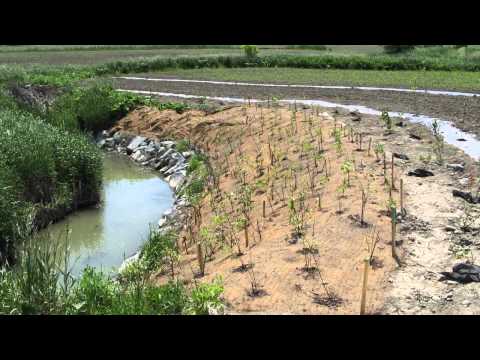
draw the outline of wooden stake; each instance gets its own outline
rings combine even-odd
[[[386,175],[387,177],[386,162],[386,155],[384,151],[383,156],[383,160],[384,176],[384,184],[388,183],[387,182]]]
[[[366,155],[370,156],[371,149],[372,139],[372,138],[369,139],[368,154]]]
[[[396,251],[396,226],[397,212],[395,207],[394,206],[391,210],[392,214],[391,220],[392,232],[391,236],[392,242],[392,256],[400,267],[401,264]]]
[[[245,246],[247,250],[249,246],[249,239],[248,228],[248,224],[246,224],[244,229],[245,239]]]
[[[368,259],[364,259],[364,269],[363,278],[362,293],[361,300],[360,315],[365,315],[366,301],[367,288],[368,278],[369,265],[369,261]]]
[[[266,216],[266,203],[264,199],[263,202],[263,210],[262,215],[263,213],[263,218],[267,217]]]
[[[395,190],[394,175],[394,169],[395,165],[394,160],[394,156],[392,152],[391,169],[391,186],[392,190]]]
[[[404,195],[403,184],[403,180],[401,177],[400,182],[400,206],[401,214],[403,215],[405,213],[404,202]]]
[[[263,241],[262,240],[262,237],[260,228],[258,218],[256,223],[257,227],[257,232],[259,236],[259,242]]]
[[[198,243],[197,246],[197,257],[199,265],[201,275],[204,276],[205,263],[204,262],[203,253],[202,248],[200,243]]]

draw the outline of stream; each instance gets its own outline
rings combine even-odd
[[[137,252],[148,238],[149,224],[157,224],[162,214],[173,206],[174,196],[172,191],[166,182],[161,179],[154,171],[140,167],[127,157],[112,153],[105,153],[104,158],[104,177],[102,187],[102,201],[98,208],[90,208],[78,211],[70,215],[64,220],[50,226],[41,232],[50,235],[50,240],[65,239],[67,228],[69,232],[70,257],[69,262],[72,269],[72,275],[78,277],[86,266],[98,268],[105,272],[114,271],[122,264],[123,260]]]

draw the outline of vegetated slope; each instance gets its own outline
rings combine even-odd
[[[387,208],[389,193],[385,189],[382,164],[376,160],[373,143],[368,153],[369,138],[364,135],[361,151],[357,132],[352,136],[351,131],[328,115],[299,111],[295,115],[285,108],[263,109],[253,107],[235,108],[207,116],[200,112],[188,112],[182,115],[169,111],[159,112],[145,108],[134,112],[119,122],[118,129],[151,136],[187,138],[207,152],[218,181],[218,187],[212,185],[202,204],[202,224],[189,223],[180,245],[184,250],[181,272],[186,279],[192,279],[192,270],[197,271],[196,243],[201,245],[203,253],[207,255],[206,274],[207,280],[221,274],[225,282],[225,298],[232,308],[239,311],[268,311],[274,313],[358,313],[362,278],[363,260],[367,255],[365,238],[371,235],[374,225],[381,237],[373,260],[378,267],[370,274],[369,297],[369,311],[375,311],[382,302],[385,291],[385,274],[395,268],[388,243],[390,236],[390,218],[384,213]],[[369,225],[361,226],[362,190],[368,198],[364,219]],[[244,228],[245,220],[248,224],[248,248]],[[262,217],[264,201],[266,218]]]
[[[316,114],[317,109],[295,112],[290,108],[237,107],[210,115],[197,111],[188,111],[183,114],[144,108],[135,111],[120,121],[115,129],[161,138],[172,136],[179,139],[187,138],[208,154],[213,170],[213,177],[205,187],[204,199],[192,213],[178,244],[183,253],[180,265],[180,276],[188,282],[199,276],[198,250],[206,258],[205,279],[210,280],[220,275],[224,278],[225,298],[231,312],[304,313],[359,313],[364,258],[368,257],[367,244],[372,238],[374,226],[380,237],[372,258],[368,283],[367,312],[374,313],[384,310],[385,298],[411,297],[411,289],[402,282],[402,291],[390,295],[391,281],[389,273],[395,268],[391,247],[391,222],[389,213],[393,206],[399,210],[399,180],[412,168],[425,167],[442,174],[441,183],[422,192],[422,196],[409,197],[417,185],[414,179],[405,176],[405,204],[408,216],[402,219],[396,234],[399,246],[397,250],[402,261],[425,261],[421,272],[441,268],[451,259],[449,254],[439,251],[433,264],[430,256],[409,260],[417,244],[406,240],[410,234],[432,240],[422,230],[423,213],[415,213],[416,208],[433,215],[437,210],[435,203],[436,191],[449,194],[453,185],[459,187],[458,179],[432,160],[432,136],[426,128],[418,125],[395,126],[394,122],[384,124],[391,129],[384,128],[377,117],[362,117],[357,114],[332,112]],[[465,162],[465,173],[475,172],[473,162],[454,147],[445,146],[441,158],[446,162]],[[409,160],[395,159],[394,181],[395,185],[390,198],[392,152],[408,154]],[[409,264],[404,272],[418,278],[418,267]],[[364,219],[368,226],[361,226],[362,188],[365,196]],[[439,230],[446,225],[447,218],[441,218],[433,224]],[[168,277],[159,273],[158,281],[163,284]],[[438,287],[435,280],[423,286]],[[386,153],[386,171],[383,166],[383,153]],[[246,241],[245,224],[247,224],[248,247]],[[265,201],[265,218],[262,212]]]

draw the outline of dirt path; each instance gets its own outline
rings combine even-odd
[[[453,122],[459,129],[476,134],[480,139],[480,97],[469,97],[423,94],[397,92],[393,91],[367,91],[347,89],[280,88],[276,87],[248,86],[239,86],[197,83],[156,82],[141,80],[135,80],[115,79],[114,82],[117,87],[125,89],[155,91],[210,96],[227,96],[249,98],[262,98],[266,99],[273,96],[278,98],[319,99],[345,104],[362,105],[378,109],[386,109],[390,111],[416,113],[436,117]]]
[[[252,197],[254,205],[251,215],[250,242],[246,247],[244,232],[239,230],[233,232],[243,254],[237,257],[237,246],[218,248],[207,264],[204,280],[208,281],[220,275],[225,283],[225,298],[230,313],[358,314],[363,262],[366,255],[365,240],[372,228],[360,228],[354,219],[359,216],[361,205],[361,188],[369,183],[370,194],[366,209],[366,218],[381,234],[369,280],[367,303],[367,313],[476,313],[480,308],[479,292],[480,284],[456,285],[438,281],[438,272],[451,270],[452,264],[478,256],[478,230],[467,232],[460,230],[457,218],[464,213],[463,201],[452,196],[452,189],[471,190],[470,178],[479,175],[474,162],[457,149],[445,146],[445,163],[463,163],[465,171],[454,172],[427,159],[432,153],[432,136],[424,126],[410,124],[395,128],[393,134],[387,134],[377,118],[323,109],[318,116],[312,111],[299,111],[295,119],[299,133],[287,135],[292,125],[291,111],[285,108],[273,109],[252,107],[236,107],[209,115],[199,111],[192,111],[182,114],[145,108],[136,111],[120,121],[118,127],[125,131],[159,137],[189,138],[208,153],[214,167],[220,173],[219,196],[205,199],[202,214],[202,226],[212,230],[215,213],[235,217],[228,195],[239,193],[239,174],[245,171],[247,183],[257,188]],[[407,218],[398,226],[399,253],[404,264],[399,270],[391,256],[390,221],[385,212],[389,192],[384,185],[382,162],[377,162],[373,153],[366,150],[370,137],[373,145],[383,143],[389,160],[392,152],[407,155],[409,160],[395,159],[397,181],[401,177],[405,182]],[[305,236],[293,243],[291,220],[286,200],[291,196],[297,200],[302,188],[307,195],[308,220],[305,225]],[[324,169],[319,165],[314,192],[308,191],[309,175],[315,167],[313,158],[301,150],[319,147],[317,131],[323,129],[325,151],[317,163],[327,160],[331,180],[319,187]],[[194,281],[193,273],[198,269],[194,241],[186,231],[184,244],[188,244],[181,261],[180,276],[186,282]],[[349,158],[355,165],[351,185],[339,202],[338,190],[345,177],[340,168]],[[331,130],[342,125],[343,144],[342,153],[336,152]],[[420,179],[405,175],[419,166],[435,172],[433,177]],[[282,160],[276,167],[269,166],[268,143]],[[358,152],[359,142],[349,141],[349,128],[364,137],[363,150]],[[265,176],[270,173],[279,174],[271,180],[274,190],[258,188],[259,181],[267,181]],[[263,158],[263,174],[259,178],[253,170],[256,156]],[[305,249],[315,249],[317,256],[305,256]],[[252,297],[252,280],[260,292]],[[266,200],[266,219],[262,214],[262,202]],[[160,273],[156,281],[163,282],[169,279]],[[393,197],[398,204],[399,191],[393,191]],[[322,207],[318,208],[318,195],[321,191]],[[471,245],[458,247],[467,238]],[[446,226],[453,226],[454,231],[446,232]],[[478,218],[478,205],[472,215]],[[308,125],[311,116],[314,125]]]

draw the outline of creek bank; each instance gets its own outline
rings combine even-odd
[[[181,194],[184,187],[188,185],[190,180],[187,174],[188,159],[197,152],[194,148],[188,151],[177,151],[177,142],[169,140],[160,141],[156,139],[133,135],[127,132],[112,130],[102,132],[97,139],[97,145],[104,150],[111,152],[116,152],[128,157],[135,162],[140,165],[157,171],[174,192],[175,200],[172,208],[164,212],[158,222],[156,229],[158,232],[165,233],[169,231],[180,231],[184,226],[186,211],[188,204],[186,197]],[[142,255],[140,249],[138,252],[124,260],[118,271],[120,273],[125,270],[127,266],[139,260]]]

